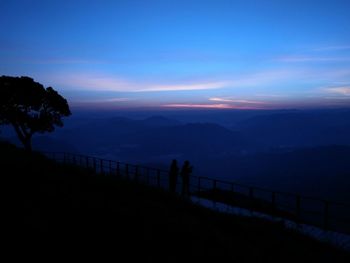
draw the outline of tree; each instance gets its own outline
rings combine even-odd
[[[53,132],[56,126],[63,127],[62,117],[70,116],[71,114],[67,100],[60,95],[51,87],[46,88],[41,84],[28,77],[20,77],[0,76],[0,124],[8,124],[12,125],[19,139],[27,151],[32,151],[31,140],[34,133]]]

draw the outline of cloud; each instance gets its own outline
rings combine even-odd
[[[215,97],[213,98],[209,98],[209,101],[224,102],[233,102],[233,100],[232,99],[220,98]]]
[[[323,83],[323,87],[328,87],[343,86],[347,86],[350,80],[350,68],[340,68],[338,69],[331,69],[315,70],[309,74],[310,79],[317,80],[315,81],[320,81]]]
[[[225,88],[235,88],[250,87],[274,84],[278,84],[282,82],[298,78],[302,73],[299,71],[291,69],[280,69],[276,70],[269,70],[238,75],[232,75],[224,77],[211,76],[207,78],[199,78],[195,76],[187,80],[167,80],[163,78],[153,81],[127,78],[117,75],[94,72],[79,72],[75,73],[63,71],[50,76],[48,75],[45,76],[45,82],[56,87],[67,87],[70,89],[80,90],[101,91],[128,92],[150,92],[173,91],[211,90]]]
[[[265,102],[257,101],[248,100],[236,99],[225,98],[213,97],[214,98],[209,98],[209,101],[222,102],[236,103],[253,104],[265,104]]]
[[[235,108],[231,105],[227,104],[165,104],[167,105],[163,105],[163,107],[176,108],[190,108],[207,109],[233,109]]]
[[[345,50],[350,49],[350,45],[336,45],[334,46],[327,46],[315,48],[314,47],[313,51],[332,51]]]
[[[285,95],[279,94],[274,94],[268,93],[270,94],[263,94],[259,93],[254,95],[256,97],[271,98],[284,98],[288,96],[284,94]]]
[[[350,86],[342,86],[340,87],[333,87],[325,88],[324,90],[329,93],[340,95],[346,96],[350,96]]]
[[[230,82],[225,81],[217,82],[206,82],[202,81],[204,82],[195,83],[168,85],[151,85],[144,89],[142,89],[136,90],[140,92],[151,91],[174,91],[195,90],[201,90],[216,89],[225,87],[230,85]]]
[[[278,69],[276,70],[269,70],[257,72],[256,73],[246,74],[231,80],[231,85],[235,87],[250,87],[268,85],[280,83],[284,81],[287,81],[295,78],[305,73],[301,71],[293,69]]]
[[[21,57],[10,57],[12,58],[2,61],[2,63],[9,64],[18,64],[41,65],[49,65],[47,66],[54,65],[95,65],[106,64],[110,62],[100,60],[96,60],[77,58],[43,58]]]
[[[168,91],[205,90],[222,88],[230,84],[230,82],[224,81],[220,81],[200,80],[194,81],[194,80],[176,84],[162,83],[152,83],[145,81],[138,81],[126,79],[121,77],[101,74],[80,73],[78,74],[65,74],[53,76],[50,79],[50,83],[54,83],[56,85],[65,86],[76,89],[83,90],[103,91],[126,92],[145,92]]]
[[[111,99],[106,99],[103,101],[110,102],[125,102],[130,101],[135,99],[127,98],[109,98]]]
[[[217,100],[219,98],[212,98],[208,100],[210,101],[225,102],[230,102],[228,103],[194,103],[196,104],[190,103],[186,103],[166,104],[162,106],[164,107],[177,108],[189,108],[208,109],[262,109],[266,107],[265,103],[261,102],[255,102],[244,100],[224,100],[226,99],[220,100],[221,99]],[[264,105],[263,107],[262,104],[264,104]]]
[[[106,62],[98,60],[79,59],[71,58],[64,59],[55,58],[51,58],[53,59],[39,60],[32,60],[32,63],[35,64],[90,64],[88,65],[97,64],[105,64]]]
[[[278,61],[285,62],[296,62],[294,63],[301,62],[346,62],[350,61],[350,57],[323,57],[305,56],[285,56],[277,59]]]
[[[204,90],[224,88],[234,88],[251,87],[272,84],[279,83],[279,82],[292,79],[301,74],[301,71],[291,70],[279,70],[273,70],[263,71],[232,77],[232,76],[224,78],[218,81],[202,80],[193,80],[188,83],[169,85],[149,85],[144,89],[140,89],[137,91],[170,91],[193,90]]]
[[[54,87],[61,87],[66,89],[79,91],[83,90],[87,91],[106,92],[123,92],[134,93],[180,91],[193,91],[223,89],[229,90],[255,87],[257,88],[261,87],[261,90],[254,90],[254,93],[263,93],[266,87],[289,85],[293,83],[300,85],[304,83],[324,83],[324,85],[331,83],[348,81],[350,77],[350,68],[332,69],[310,69],[306,68],[302,69],[286,68],[287,69],[265,70],[248,74],[234,75],[212,78],[214,77],[203,78],[193,77],[186,80],[167,80],[163,78],[152,80],[132,79],[110,74],[88,72],[74,73],[68,73],[62,72],[50,76],[46,75],[43,82]],[[232,102],[230,101],[223,101],[223,99],[229,100],[234,98],[219,98],[223,102]]]
[[[122,102],[128,102],[136,100],[132,98],[119,97],[117,98],[104,98],[92,99],[74,100],[75,103],[105,103]]]
[[[324,62],[322,63],[331,62],[349,62],[350,58],[348,50],[350,51],[350,45],[339,45],[335,46],[325,46],[306,50],[302,53],[282,56],[277,58],[276,60],[282,62],[292,63],[305,62]]]
[[[102,91],[133,91],[137,88],[136,84],[122,78],[118,77],[101,74],[82,73],[72,74],[71,73],[67,74],[62,73],[64,74],[53,76],[52,81],[56,82],[59,85],[67,86],[71,87],[75,89],[85,90]]]

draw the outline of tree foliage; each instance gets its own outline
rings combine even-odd
[[[51,87],[46,88],[41,84],[28,77],[18,77],[2,76],[0,79],[0,124],[9,124],[13,126],[19,139],[27,150],[31,150],[31,138],[34,133],[54,132],[55,126],[61,127],[63,126],[62,117],[69,116],[71,114],[67,100]]]

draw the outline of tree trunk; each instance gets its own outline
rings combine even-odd
[[[32,149],[31,138],[25,138],[25,142],[24,140],[23,143],[24,147],[27,152],[32,152]]]
[[[16,132],[19,139],[23,145],[26,151],[28,152],[32,152],[32,148],[31,139],[32,136],[29,134],[23,134],[20,129],[18,125],[13,123],[12,124]]]

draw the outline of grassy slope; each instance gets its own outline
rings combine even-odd
[[[9,245],[17,251],[25,251],[29,247],[31,253],[43,255],[43,251],[50,251],[48,260],[67,254],[72,250],[78,259],[96,257],[100,259],[107,257],[124,262],[135,260],[146,262],[164,262],[199,261],[206,260],[218,262],[294,262],[302,261],[323,262],[350,262],[347,254],[286,229],[279,225],[260,220],[220,214],[191,204],[177,197],[160,190],[146,187],[109,177],[95,176],[77,168],[57,165],[38,155],[29,156],[15,148],[1,143],[0,152],[3,184],[7,191],[6,203],[10,210],[6,215],[10,223],[4,227],[11,232]]]

